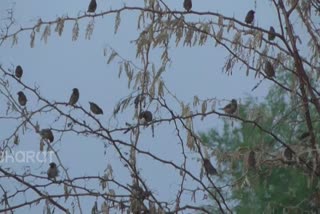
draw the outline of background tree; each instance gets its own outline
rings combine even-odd
[[[249,213],[274,212],[278,213],[291,212],[298,213],[306,211],[316,211],[319,207],[319,196],[318,179],[316,175],[318,168],[314,168],[310,171],[305,164],[300,161],[300,159],[308,163],[313,166],[312,146],[310,143],[310,137],[307,133],[305,123],[301,122],[304,114],[299,109],[300,103],[295,103],[295,101],[278,86],[270,89],[269,93],[263,101],[254,98],[249,95],[243,102],[239,111],[239,118],[254,118],[255,121],[272,131],[276,130],[280,138],[295,152],[296,156],[288,149],[280,144],[269,135],[254,124],[231,122],[225,119],[223,129],[217,130],[213,129],[206,133],[201,134],[203,143],[211,147],[219,165],[222,176],[221,183],[228,183],[232,194],[230,201],[236,202],[235,210],[240,213]],[[313,120],[313,125],[316,131],[319,129],[319,120]],[[292,81],[288,75],[284,73],[280,78],[288,81]],[[312,118],[316,118],[317,112],[313,108],[311,111]],[[319,139],[319,134],[315,133],[317,139]],[[250,155],[254,154],[252,158]]]
[[[71,3],[36,1],[7,9],[1,25],[0,47],[7,54],[1,58],[0,100],[4,105],[0,106],[0,120],[3,131],[1,148],[3,159],[20,151],[54,151],[54,164],[36,162],[19,164],[4,162],[0,168],[2,199],[0,212],[18,211],[31,207],[31,212],[53,212],[96,213],[122,212],[127,211],[133,213],[197,212],[208,213],[216,212],[227,213],[247,208],[248,201],[257,200],[267,191],[265,185],[253,185],[257,179],[250,179],[253,193],[237,205],[241,192],[233,192],[231,188],[234,178],[244,174],[241,166],[230,166],[227,157],[224,166],[230,175],[225,177],[211,157],[222,151],[208,145],[198,134],[201,129],[218,125],[224,120],[234,125],[225,125],[223,149],[229,149],[231,157],[236,158],[230,139],[248,142],[248,149],[238,149],[239,157],[250,148],[253,152],[249,153],[252,177],[271,172],[271,178],[279,183],[277,162],[261,163],[267,152],[271,155],[275,148],[286,149],[292,156],[297,172],[283,172],[284,177],[297,173],[301,178],[300,183],[307,179],[303,173],[308,173],[315,187],[318,175],[317,123],[320,111],[319,92],[316,86],[319,72],[319,32],[317,24],[319,5],[317,1],[304,0],[252,2],[236,6],[234,1],[208,1],[187,3],[158,0],[125,3],[119,1],[97,2],[97,8],[88,9],[89,2],[83,5],[77,1]],[[270,99],[267,106],[251,106],[240,98],[246,92],[262,94],[265,84],[279,87],[276,105]],[[302,155],[292,145],[295,134],[289,132],[309,132],[307,156]],[[281,208],[298,202],[286,203],[281,196],[274,207]],[[79,99],[74,103],[69,101],[74,88],[78,89]],[[310,203],[297,204],[300,209],[310,209]],[[32,7],[35,14],[24,16]],[[225,75],[215,71],[222,67]],[[264,204],[256,209],[266,209]],[[223,159],[217,156],[218,164]],[[228,75],[227,81],[220,81]],[[227,135],[229,130],[235,135]]]

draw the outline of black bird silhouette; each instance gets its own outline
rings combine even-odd
[[[89,5],[88,8],[87,12],[94,13],[97,7],[97,5],[96,0],[91,0]]]
[[[298,139],[304,141],[308,138],[310,137],[310,133],[309,132],[306,132],[302,133],[299,137],[298,135]]]
[[[288,159],[288,161],[292,160],[293,156],[293,153],[289,150],[291,149],[285,148],[284,152],[283,153],[283,154],[287,161]]]
[[[265,64],[265,68],[264,71],[267,77],[270,78],[274,77],[275,76],[275,72],[273,66],[270,61],[266,60]]]
[[[250,151],[248,155],[248,161],[247,159],[248,163],[249,168],[255,168],[256,164],[255,153],[254,151]]]
[[[218,174],[217,171],[211,163],[209,159],[205,158],[203,160],[203,165],[207,174],[212,175]]]
[[[27,99],[25,95],[22,91],[20,91],[16,94],[18,94],[18,101],[21,106],[25,106],[27,102]]]
[[[226,107],[219,109],[222,110],[227,114],[234,114],[236,112],[237,108],[237,101],[234,99],[232,99],[230,103],[225,106]]]
[[[71,105],[75,105],[79,99],[79,90],[77,88],[73,88],[73,91],[70,97],[69,102],[68,104]]]
[[[43,140],[44,139],[49,140],[51,142],[55,141],[54,140],[54,136],[51,130],[52,129],[42,129],[40,132],[40,134]]]
[[[152,121],[153,117],[152,113],[149,111],[142,111],[139,115],[139,121],[140,119],[143,124],[147,124],[147,123]]]
[[[247,13],[247,14],[245,18],[245,22],[248,24],[251,24],[253,22],[254,18],[255,11],[251,10]]]
[[[23,74],[23,70],[21,66],[19,65],[17,66],[16,67],[15,72],[15,76],[20,79],[21,78]]]
[[[190,11],[192,7],[192,0],[184,0],[183,7],[184,5],[185,10],[187,10],[187,12],[191,12]]]
[[[276,35],[275,29],[271,26],[269,30],[268,36],[268,40],[272,41],[273,40],[275,39]]]
[[[93,102],[89,102],[90,106],[90,109],[92,113],[97,114],[95,115],[103,114],[103,110],[96,104]]]
[[[50,165],[49,169],[47,170],[47,174],[49,179],[53,179],[56,180],[57,175],[58,177],[59,171],[57,168],[56,164],[53,162],[52,162],[48,165]]]

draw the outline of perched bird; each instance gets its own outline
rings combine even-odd
[[[142,111],[139,115],[139,121],[140,119],[143,124],[147,124],[147,123],[152,121],[153,117],[152,113],[149,111]]]
[[[267,77],[270,78],[274,77],[275,73],[273,66],[270,61],[266,60],[265,64],[265,68],[264,71]]]
[[[97,115],[102,114],[103,114],[103,110],[96,104],[92,102],[89,102],[90,106],[90,108],[91,112]]]
[[[283,150],[283,154],[285,158],[285,159],[289,161],[292,160],[293,156],[292,152],[289,150],[291,149],[285,148],[284,152]]]
[[[54,141],[54,136],[51,130],[52,129],[42,129],[40,132],[40,134],[42,138],[42,139],[46,140],[50,140],[48,141],[52,142]]]
[[[20,91],[16,94],[18,94],[18,101],[21,106],[25,106],[27,102],[27,99],[25,95],[22,91]]]
[[[301,134],[298,138],[299,140],[303,141],[307,140],[310,136],[310,133],[309,132],[305,132]]]
[[[21,78],[23,74],[23,70],[21,66],[19,65],[17,66],[16,67],[15,72],[15,76],[20,79]]]
[[[190,12],[192,7],[192,0],[184,0],[183,6],[187,12]]]
[[[255,153],[254,151],[250,151],[248,155],[247,163],[249,168],[255,168],[256,164]]]
[[[73,88],[73,91],[70,97],[69,102],[68,104],[71,105],[75,105],[79,99],[79,90],[77,88]]]
[[[97,7],[97,5],[96,0],[91,0],[89,5],[88,8],[87,12],[94,13]]]
[[[245,18],[245,22],[248,24],[251,24],[253,22],[254,18],[255,11],[251,10],[247,13],[247,14]]]
[[[53,179],[56,180],[57,175],[58,177],[59,171],[57,168],[56,164],[53,162],[52,162],[49,164],[50,166],[47,172],[47,174],[49,179]]]
[[[273,40],[274,40],[276,36],[275,32],[276,33],[274,28],[271,26],[270,27],[268,35],[268,40],[272,41]]]
[[[203,160],[203,165],[207,174],[212,175],[218,174],[217,171],[211,163],[209,159],[205,158]]]
[[[230,103],[225,106],[226,107],[219,109],[222,110],[227,114],[234,114],[236,112],[237,108],[237,101],[234,99],[232,99]]]

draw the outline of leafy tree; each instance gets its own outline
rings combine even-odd
[[[26,18],[15,13],[14,7],[1,11],[0,42],[1,53],[6,53],[0,60],[0,85],[1,161],[29,152],[50,152],[54,158],[52,163],[28,163],[22,164],[2,162],[0,166],[1,213],[21,211],[30,206],[31,212],[60,213],[194,213],[220,213],[243,212],[254,209],[259,213],[269,209],[277,212],[285,208],[300,211],[316,208],[316,201],[319,170],[318,134],[320,109],[318,81],[319,71],[320,35],[317,23],[320,6],[318,0],[275,0],[250,2],[248,11],[234,12],[242,8],[242,3],[236,6],[226,0],[222,4],[209,1],[179,3],[161,0],[121,3],[117,1],[88,1],[85,6],[78,2],[74,5],[65,1],[57,3],[34,0],[26,6],[34,6],[36,14]],[[203,83],[195,84],[196,78],[188,83],[188,89],[192,91],[219,85],[209,96],[196,92],[180,97],[171,87],[186,83],[188,74],[192,69],[200,79],[202,69],[210,72],[210,86]],[[273,88],[268,96],[261,102],[252,100],[243,101],[239,94],[240,77],[249,76],[243,85],[251,85],[253,76],[257,82],[253,94],[265,84],[271,84]],[[199,131],[205,126],[212,126],[211,120],[219,122],[224,121],[222,130],[199,136]],[[216,71],[220,67],[226,75],[234,75],[222,86]],[[106,61],[109,70],[117,71],[102,74],[99,70]],[[309,135],[303,145],[296,137],[305,132]],[[19,62],[13,53],[25,53],[23,63]],[[47,15],[54,8],[60,9],[55,16]],[[182,75],[175,75],[175,70],[186,69]],[[210,62],[211,68],[202,66],[205,61]],[[96,56],[98,51],[103,52],[103,59]],[[231,93],[227,99],[220,92]],[[58,54],[52,53],[57,47],[61,48]],[[106,45],[98,50],[97,43]],[[283,154],[291,158],[283,160]]]
[[[224,120],[224,125],[222,130],[213,129],[206,133],[202,133],[201,136],[204,144],[212,148],[217,160],[221,167],[221,172],[222,180],[228,183],[232,195],[229,200],[235,203],[235,211],[242,213],[260,213],[264,212],[273,213],[282,213],[286,212],[295,213],[299,213],[307,211],[311,212],[319,209],[319,184],[317,175],[319,166],[313,167],[314,160],[312,144],[310,142],[310,136],[306,133],[307,127],[303,121],[304,113],[298,108],[301,103],[297,102],[297,97],[288,95],[281,87],[277,86],[271,88],[266,98],[262,101],[249,96],[243,101],[238,116],[243,119],[249,119],[253,123],[245,123],[236,121]],[[318,119],[314,119],[312,123],[315,130],[319,130],[320,126]],[[275,137],[281,139],[284,145],[280,143],[267,132],[278,133]],[[310,112],[313,118],[317,118],[317,112],[313,107]],[[290,81],[290,76],[285,74],[278,78]],[[317,131],[315,137],[318,143],[320,135]],[[249,157],[250,151],[254,156],[254,162]],[[308,169],[311,165],[312,170]]]

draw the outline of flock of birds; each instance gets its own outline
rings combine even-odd
[[[41,129],[39,133],[41,137],[41,139],[46,140],[48,140],[51,144],[54,140],[54,136],[52,130],[48,128],[44,128],[46,129]],[[51,162],[48,170],[47,173],[49,179],[53,179],[55,180],[59,173],[56,163],[52,162]],[[67,105],[75,106],[79,99],[79,91],[77,88],[73,88],[72,93],[68,102]],[[91,112],[96,115],[103,114],[103,110],[95,103],[93,102],[89,102]],[[27,102],[27,98],[23,91],[20,91],[17,93],[18,97],[18,101],[19,105],[24,106],[22,107],[26,106]],[[17,65],[15,71],[15,77],[20,81],[23,75],[23,68],[19,65]]]
[[[272,64],[270,61],[266,60],[265,62],[264,69],[265,77],[269,78],[273,78],[275,76],[275,72]],[[245,21],[246,24],[253,24],[254,19],[255,15],[255,11],[251,10],[246,14],[244,22]],[[269,41],[273,41],[276,37],[276,32],[272,25],[270,26],[268,33],[268,39]],[[183,5],[184,9],[188,12],[190,12],[192,8],[192,0],[184,0]]]
[[[236,100],[232,98],[231,102],[224,107],[219,110],[224,110],[225,114],[232,115],[237,111],[238,105]],[[203,158],[203,164],[204,168],[207,174],[213,175],[217,174],[217,171],[211,163],[209,159]],[[271,78],[275,76],[275,72],[272,63],[266,59],[264,70],[265,74],[267,78]],[[69,101],[67,105],[75,106],[79,99],[80,94],[78,88],[73,88]],[[139,120],[146,124],[152,121],[153,117],[151,111],[142,111],[139,115]],[[52,142],[54,141],[54,136],[51,129],[42,129],[40,132],[40,136],[45,140]],[[48,178],[54,179],[58,176],[59,172],[56,164],[52,162],[47,172]],[[98,115],[103,114],[103,110],[94,102],[89,102],[90,110],[93,114]],[[25,106],[27,103],[27,98],[25,94],[21,91],[17,92],[18,98],[18,102],[21,106]],[[247,14],[245,18],[245,24],[251,24],[253,23],[255,11],[251,10]],[[87,12],[92,13],[96,12],[97,6],[96,0],[91,0],[88,8]],[[184,0],[183,5],[184,9],[188,12],[190,12],[192,8],[192,0]],[[275,39],[276,35],[275,29],[271,26],[269,30],[268,36],[268,40],[272,41]],[[20,80],[23,74],[23,69],[19,64],[15,70],[15,76]],[[137,108],[136,99],[135,104]],[[250,156],[254,156],[252,153]]]
[[[150,111],[146,110],[141,112],[138,117],[140,122],[145,125],[153,120],[153,116]],[[54,140],[54,136],[52,130],[48,128],[40,130],[39,134],[43,140],[48,140],[51,144]],[[234,99],[232,99],[231,102],[221,109],[227,114],[232,115],[237,111],[237,101]],[[79,90],[73,87],[69,102],[65,105],[76,106],[80,96]],[[55,180],[59,173],[57,166],[54,162],[51,162],[49,168],[47,172],[48,178]],[[209,174],[213,175],[217,174],[217,170],[214,168],[209,159],[205,158],[203,164],[205,171]],[[90,110],[93,114],[98,115],[103,114],[103,110],[94,102],[89,102],[90,106]],[[17,93],[18,95],[18,103],[22,106],[26,106],[27,102],[27,98],[25,94],[21,91]],[[15,77],[20,81],[23,74],[23,70],[21,65],[17,65],[15,71]],[[134,102],[137,109],[139,103],[144,99],[138,95]]]
[[[69,100],[68,105],[75,106],[79,99],[79,91],[77,88],[73,88],[72,93]],[[96,115],[103,114],[103,110],[95,103],[93,102],[89,102],[91,112]],[[21,91],[20,91],[17,93],[18,97],[18,103],[22,106],[26,106],[27,102],[27,98],[25,94]],[[20,80],[23,74],[23,70],[21,66],[19,65],[18,65],[15,70],[15,76]]]
[[[41,139],[46,140],[48,140],[51,144],[54,140],[54,136],[52,130],[48,128],[44,128],[46,129],[41,129],[39,133],[41,137]],[[153,120],[153,116],[151,112],[147,110],[141,112],[138,117],[140,122],[145,125]],[[79,99],[80,95],[79,91],[77,88],[73,88],[72,91],[69,101],[66,105],[74,106],[75,107]],[[57,166],[54,162],[52,162],[47,172],[48,178],[53,179],[55,180],[59,173],[59,169],[58,171]],[[97,104],[93,102],[89,102],[91,112],[96,115],[99,115],[103,114],[103,110]],[[18,104],[24,107],[27,103],[27,98],[23,91],[20,91],[17,93],[18,97]],[[20,81],[23,75],[23,70],[21,66],[22,65],[17,65],[15,71],[15,77]],[[142,101],[140,98],[135,100],[135,104],[137,108],[138,104],[138,103]]]

